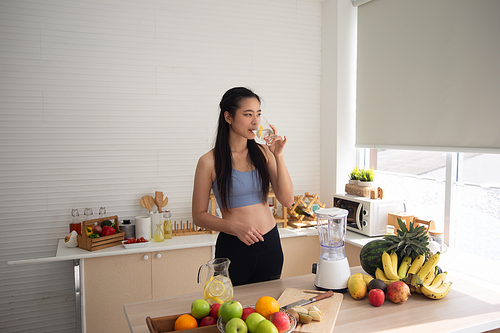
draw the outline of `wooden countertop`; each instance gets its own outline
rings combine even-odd
[[[474,284],[449,275],[446,281],[453,281],[452,291],[442,300],[431,300],[420,294],[415,294],[406,302],[402,304],[394,304],[388,300],[380,307],[374,307],[369,304],[367,297],[362,300],[356,301],[346,291],[334,330],[334,333],[353,332],[483,332],[500,327],[500,294],[496,293]],[[132,333],[149,333],[145,320],[146,316],[158,317],[189,312],[190,305],[195,299],[202,298],[202,285],[200,285],[200,292],[163,299],[133,303],[124,305],[124,311]],[[239,301],[243,304],[254,304],[260,296],[268,295],[277,299],[286,288],[314,289],[314,274],[248,285],[234,287],[234,299]],[[361,267],[353,267],[352,272],[361,272]]]

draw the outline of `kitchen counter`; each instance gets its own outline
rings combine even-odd
[[[14,265],[33,264],[47,262],[93,258],[122,255],[155,251],[162,251],[183,249],[210,246],[215,246],[217,235],[217,234],[204,234],[181,236],[175,236],[171,239],[156,243],[152,241],[149,242],[147,247],[143,247],[132,249],[125,249],[121,244],[116,246],[111,247],[95,251],[89,251],[78,248],[69,248],[65,246],[64,239],[59,239],[57,249],[55,255],[50,257],[31,259],[8,261],[8,265]],[[280,238],[284,239],[293,237],[316,236],[318,235],[316,228],[309,228],[297,229],[289,227],[287,228],[279,228]]]
[[[483,332],[500,327],[500,294],[492,292],[475,284],[462,280],[450,275],[446,281],[453,281],[452,291],[442,300],[431,300],[420,294],[412,295],[405,304],[395,304],[387,300],[382,306],[377,308],[370,305],[367,298],[357,301],[352,298],[348,293],[344,293],[344,299],[335,326],[331,331],[337,333],[352,332]],[[203,297],[201,292],[155,300],[124,304],[124,310],[129,327],[132,333],[149,333],[145,320],[148,315],[153,318],[189,312],[190,305],[195,299]],[[254,284],[234,287],[234,299],[239,301],[243,304],[254,304],[258,297],[266,295],[271,296],[277,299],[286,288],[314,289],[314,275],[310,274],[301,276]],[[363,271],[359,267],[353,267],[352,273]]]

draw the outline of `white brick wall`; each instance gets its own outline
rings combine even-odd
[[[102,206],[122,219],[131,218],[146,211],[139,204],[140,197],[160,189],[168,198],[174,221],[190,219],[193,174],[198,157],[210,149],[213,141],[220,97],[228,89],[236,85],[248,86],[261,96],[263,113],[288,139],[286,158],[297,194],[320,192],[320,136],[321,2],[317,0],[231,0],[137,1],[1,0],[0,8],[0,281],[0,332],[17,332],[36,328],[40,331],[65,332],[74,330],[71,263],[8,267],[6,261],[54,255],[57,241],[68,233],[70,209],[91,207],[96,211]]]

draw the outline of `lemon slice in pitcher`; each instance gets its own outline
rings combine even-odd
[[[221,282],[217,280],[214,280],[209,286],[208,291],[211,296],[219,297],[224,294],[225,288],[224,284]]]

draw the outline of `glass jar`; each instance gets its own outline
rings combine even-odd
[[[74,230],[80,235],[82,234],[81,223],[79,216],[79,214],[78,209],[72,209],[72,214],[71,212],[72,217],[70,223],[70,233]]]
[[[429,239],[430,241],[434,241],[441,245],[442,245],[444,241],[443,236],[443,232],[441,231],[435,230],[431,230],[433,231],[429,231]]]
[[[165,210],[163,214],[164,222],[163,228],[164,230],[164,238],[166,239],[170,239],[172,238],[172,234],[171,215],[170,210]]]
[[[164,237],[162,228],[162,224],[157,224],[157,226],[156,230],[154,234],[154,242],[162,242],[164,241]]]

